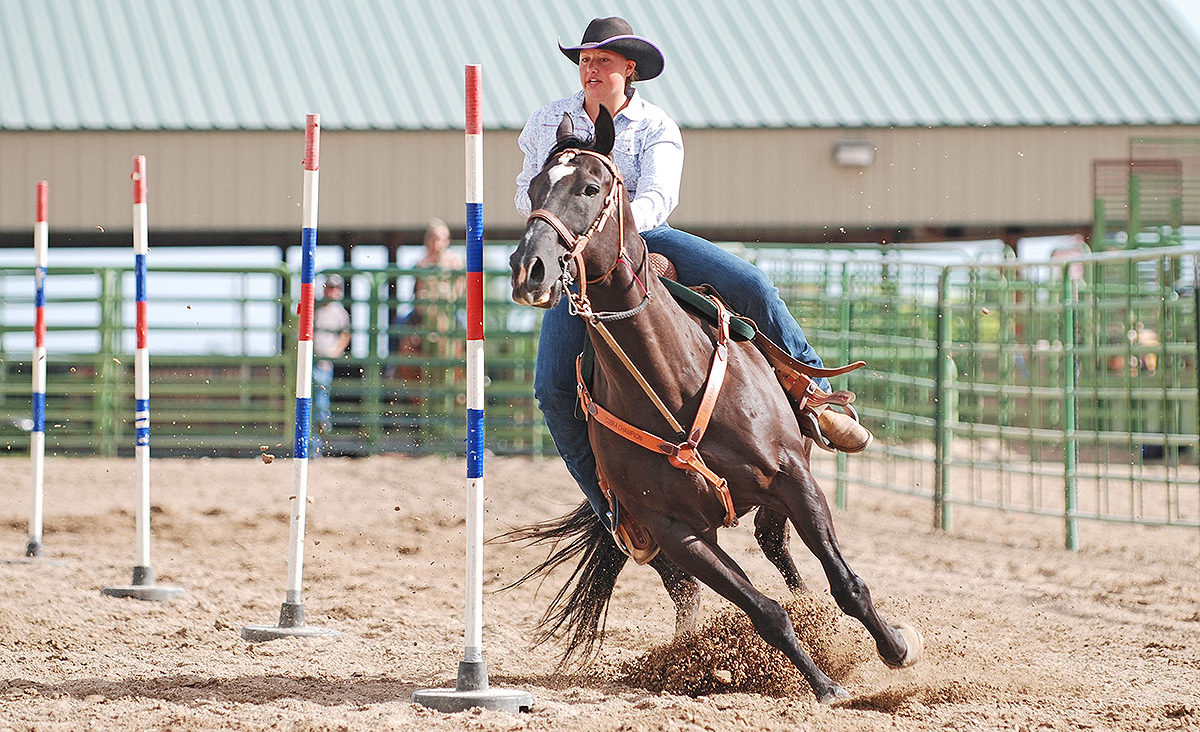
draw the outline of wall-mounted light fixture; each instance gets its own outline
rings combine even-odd
[[[836,165],[865,168],[872,165],[875,157],[875,145],[869,141],[863,140],[838,140],[833,147],[833,159]]]

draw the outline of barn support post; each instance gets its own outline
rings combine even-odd
[[[1091,239],[1087,242],[1092,252],[1105,249],[1104,243],[1108,234],[1106,217],[1104,205],[1104,200],[1098,196],[1094,198],[1093,207],[1093,225],[1091,235]]]
[[[838,363],[851,363],[850,344],[852,309],[850,294],[851,282],[851,276],[847,262],[841,262],[841,296],[839,310],[839,317],[840,343]],[[835,504],[839,510],[845,510],[847,503],[847,467],[848,463],[846,454],[841,451],[836,451]]]
[[[935,482],[933,494],[934,527],[949,531],[951,526],[951,509],[946,500],[950,493],[951,467],[954,412],[954,363],[952,355],[952,337],[950,299],[950,268],[944,268],[939,276],[937,308],[936,356],[937,360],[935,371],[936,376],[935,449]]]
[[[100,353],[93,378],[98,380],[99,408],[98,451],[101,456],[110,457],[117,455],[117,433],[116,412],[118,373],[115,366],[118,362],[116,354],[121,347],[121,334],[124,330],[124,312],[120,275],[112,268],[105,268],[100,272],[101,282],[100,300],[101,304]]]
[[[1197,393],[1197,411],[1200,411],[1200,254],[1192,255],[1192,287],[1193,305],[1192,320],[1195,330],[1194,344],[1196,352],[1194,363],[1198,365],[1195,370],[1197,381],[1196,385]],[[1200,455],[1200,415],[1197,419],[1197,454]]]
[[[277,289],[280,306],[278,326],[278,352],[286,355],[289,351],[289,325],[291,321],[293,304],[291,300],[291,274],[288,268],[288,257],[289,245],[280,243],[279,247],[280,271]]]
[[[395,330],[399,320],[397,303],[398,297],[398,286],[397,277],[391,273],[386,280],[387,309],[386,328],[387,338],[386,355],[392,357],[399,351],[400,339]],[[398,253],[403,239],[398,231],[392,231],[387,238],[386,245],[387,267],[390,272],[398,268],[399,260]]]
[[[1078,306],[1077,282],[1070,276],[1070,265],[1065,263],[1062,267],[1062,283],[1063,311],[1061,339],[1064,345],[1063,357],[1064,401],[1063,437],[1064,453],[1064,495],[1065,545],[1068,550],[1074,551],[1078,549],[1078,531],[1076,514],[1078,509],[1077,480],[1077,406],[1076,383],[1078,371],[1076,313]]]
[[[383,355],[380,349],[380,341],[381,327],[386,330],[386,325],[381,325],[381,313],[384,303],[380,302],[381,285],[385,284],[379,274],[371,274],[369,281],[370,285],[368,295],[368,349],[367,358],[363,366],[366,383],[366,390],[363,400],[363,452],[367,454],[378,454],[382,437],[383,385]]]
[[[1127,239],[1125,243],[1125,249],[1135,249],[1138,245],[1138,233],[1141,227],[1141,183],[1140,176],[1131,174],[1128,180],[1128,222]]]

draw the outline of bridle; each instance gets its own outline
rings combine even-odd
[[[579,155],[591,157],[601,162],[612,177],[613,182],[604,200],[604,205],[588,227],[581,234],[574,234],[556,214],[543,208],[531,211],[526,224],[535,220],[545,221],[554,229],[565,250],[559,257],[560,270],[559,285],[568,296],[571,315],[581,315],[592,323],[630,318],[642,311],[650,301],[651,295],[645,281],[649,271],[649,257],[647,252],[640,267],[642,273],[640,277],[629,261],[625,246],[625,208],[621,205],[625,189],[623,179],[615,164],[609,157],[593,151],[573,148],[563,151],[558,157],[558,163],[566,164]],[[643,293],[643,299],[636,307],[622,311],[593,311],[586,293],[586,286],[601,281],[623,263],[627,265]],[[592,238],[603,231],[608,222],[615,218],[618,229],[619,245],[618,255],[613,267],[595,279],[588,280],[582,255]],[[579,282],[579,292],[575,293],[569,288],[573,281],[568,265],[573,260],[575,264]]]

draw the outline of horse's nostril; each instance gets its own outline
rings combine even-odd
[[[529,282],[536,284],[542,283],[545,277],[545,268],[543,262],[540,258],[536,258],[529,269],[529,274],[528,278]]]

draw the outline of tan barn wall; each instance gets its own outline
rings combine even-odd
[[[838,130],[685,130],[687,153],[681,203],[671,221],[678,227],[734,232],[881,228],[1024,226],[1065,223],[1082,225],[1091,220],[1092,160],[1126,157],[1130,136],[1200,137],[1200,125],[1165,128],[965,128]],[[303,133],[283,132],[0,132],[0,232],[28,231],[31,227],[35,181],[50,180],[52,231],[129,230],[132,155],[147,154],[151,231],[285,231],[299,228]],[[464,140],[461,131],[391,132],[326,131],[322,137],[319,225],[322,230],[419,230],[431,216],[443,217],[458,231],[464,226]],[[494,233],[512,232],[522,225],[512,206],[513,180],[521,162],[515,131],[485,132],[485,226]],[[865,139],[878,147],[873,165],[863,169],[835,166],[831,156],[835,142],[846,139]]]

